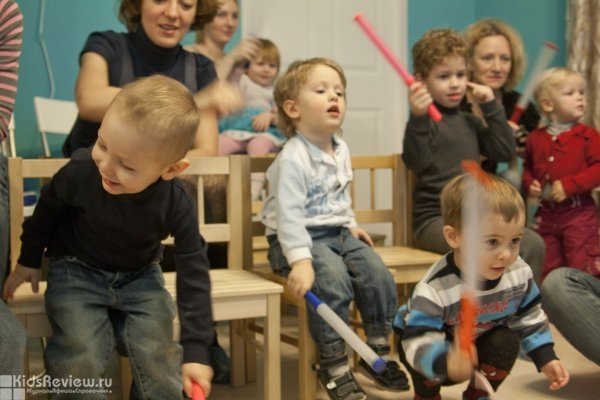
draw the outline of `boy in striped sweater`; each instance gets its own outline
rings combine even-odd
[[[449,182],[441,193],[441,205],[444,224],[443,234],[452,250],[432,266],[415,288],[408,304],[400,307],[394,321],[394,327],[401,338],[398,348],[401,361],[405,364],[412,377],[416,400],[440,400],[440,386],[454,384],[472,378],[475,368],[487,378],[495,391],[510,371],[519,353],[519,343],[538,369],[548,377],[551,390],[557,390],[569,382],[569,374],[554,352],[553,343],[546,316],[541,308],[539,291],[533,279],[531,268],[518,256],[525,223],[525,207],[521,196],[513,186],[496,176],[489,176],[489,183],[481,190],[481,238],[477,271],[479,287],[477,294],[478,306],[474,323],[475,340],[474,347],[474,362],[458,345],[454,338],[455,331],[460,324],[461,268],[464,262],[464,237],[461,229],[463,193],[467,175],[460,175]],[[472,379],[462,397],[467,400],[486,399],[486,392],[477,389]]]

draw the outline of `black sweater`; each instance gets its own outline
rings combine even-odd
[[[404,140],[403,159],[407,167],[416,174],[417,180],[414,193],[413,230],[417,229],[427,222],[441,215],[440,194],[445,184],[454,177],[462,173],[461,160],[479,160],[481,154],[496,162],[509,161],[515,156],[515,141],[512,129],[508,124],[501,106],[493,100],[480,105],[487,124],[486,128],[476,115],[461,111],[457,108],[449,109],[436,104],[444,116],[441,122],[435,123],[427,116],[415,117],[411,115],[406,127]]]
[[[213,338],[212,316],[210,295],[209,264],[206,254],[206,243],[200,234],[192,200],[178,179],[166,181],[160,179],[140,193],[135,194],[111,195],[103,189],[99,172],[92,158],[90,149],[81,149],[73,154],[72,158],[52,179],[50,183],[42,188],[39,201],[31,218],[27,219],[23,225],[22,246],[19,263],[27,267],[40,268],[42,255],[45,249],[49,257],[74,256],[95,268],[108,271],[133,271],[147,266],[162,256],[161,241],[171,234],[175,240],[175,257],[177,268],[177,299],[181,329],[181,343],[184,349],[184,362],[197,362],[209,364],[208,347]]]

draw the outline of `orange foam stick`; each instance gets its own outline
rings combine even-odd
[[[476,305],[473,293],[469,291],[465,291],[461,296],[460,309],[460,317],[461,323],[459,327],[459,345],[462,350],[468,354],[471,359],[473,359],[474,355],[472,351],[472,346],[474,334],[474,327],[473,323],[475,320]]]

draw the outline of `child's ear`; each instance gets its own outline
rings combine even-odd
[[[540,106],[543,112],[548,114],[554,111],[554,107],[553,103],[550,99],[546,98],[542,98],[540,101]]]
[[[460,232],[454,227],[450,225],[444,225],[443,230],[443,234],[447,243],[452,249],[456,249],[460,247]]]
[[[283,109],[286,114],[289,118],[293,120],[299,118],[299,113],[298,108],[295,101],[291,99],[290,99],[283,101]]]
[[[166,167],[161,176],[163,180],[170,180],[181,174],[190,164],[189,160],[183,158],[174,163],[173,163]]]
[[[423,81],[423,77],[420,73],[416,73],[414,76],[416,81]]]

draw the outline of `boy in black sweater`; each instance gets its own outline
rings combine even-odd
[[[199,112],[191,93],[181,84],[169,78],[154,76],[136,81],[124,87],[111,104],[100,127],[98,139],[93,148],[79,150],[42,190],[34,215],[23,224],[22,248],[17,267],[7,279],[3,295],[8,300],[21,283],[29,280],[36,292],[43,251],[50,259],[47,290],[45,294],[47,313],[53,329],[44,357],[48,374],[53,378],[74,378],[98,379],[105,374],[108,360],[115,347],[130,358],[133,378],[132,398],[181,399],[182,381],[185,392],[191,395],[191,380],[198,382],[209,395],[212,372],[209,362],[208,346],[214,340],[206,244],[199,231],[192,200],[176,176],[183,172],[190,163],[183,157],[192,146],[199,123]],[[158,262],[162,252],[161,241],[171,234],[174,238],[177,269],[177,303],[181,325],[181,348],[172,339],[172,324],[175,313],[174,302],[164,287],[164,279]]]

